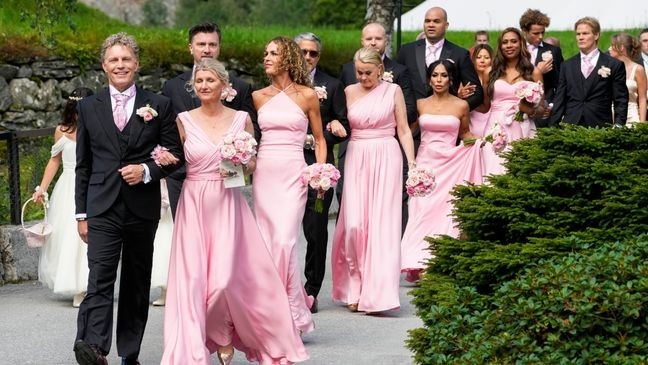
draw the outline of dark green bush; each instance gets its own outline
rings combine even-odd
[[[435,256],[430,262],[419,288],[413,291],[414,302],[427,327],[412,332],[409,342],[418,363],[443,363],[444,356],[456,357],[472,348],[470,344],[477,339],[459,333],[461,328],[466,333],[483,331],[484,319],[493,315],[495,299],[503,285],[514,279],[524,280],[524,270],[535,267],[542,260],[557,259],[571,253],[589,255],[592,248],[607,242],[625,242],[648,232],[648,125],[642,125],[635,129],[590,129],[575,127],[542,130],[538,138],[516,142],[515,147],[507,156],[508,174],[491,178],[490,185],[458,187],[455,191],[455,214],[463,233],[462,240],[445,237],[429,240]],[[430,342],[441,342],[448,348],[429,352]],[[505,351],[488,360],[496,364],[507,355]],[[521,363],[544,363],[529,358]],[[505,312],[512,321],[520,316]],[[521,329],[529,325],[514,321]],[[449,337],[442,342],[444,330]],[[511,358],[521,356],[522,350]],[[458,363],[484,363],[479,361]]]
[[[636,239],[629,239],[621,242],[590,245],[575,239],[574,243],[581,246],[582,252],[547,260],[541,260],[537,267],[526,270],[519,278],[505,283],[489,298],[479,294],[473,288],[465,287],[453,291],[457,302],[431,306],[424,320],[427,328],[412,331],[408,346],[417,350],[415,361],[422,364],[623,364],[646,364],[648,360],[648,236],[643,235]]]

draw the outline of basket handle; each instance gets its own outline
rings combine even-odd
[[[24,221],[24,216],[26,207],[29,202],[34,201],[34,198],[30,198],[23,204],[21,212],[21,225],[23,229],[25,228]],[[47,204],[44,200],[42,204],[44,211],[44,222],[48,223],[47,208]]]

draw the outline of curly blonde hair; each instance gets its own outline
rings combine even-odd
[[[279,36],[272,39],[268,44],[273,43],[274,42],[277,46],[277,50],[280,58],[278,66],[279,70],[288,72],[290,79],[298,85],[311,86],[310,74],[309,74],[306,62],[298,45],[294,40],[283,36]]]
[[[120,45],[131,49],[134,55],[136,60],[139,60],[139,47],[134,37],[124,32],[120,32],[115,34],[111,35],[105,39],[102,45],[100,53],[100,60],[102,63],[104,62],[106,53],[109,48],[116,45]]]

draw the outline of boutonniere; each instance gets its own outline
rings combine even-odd
[[[605,66],[601,66],[597,72],[602,78],[606,78],[610,76],[611,72],[611,69]]]
[[[382,80],[387,82],[392,83],[394,82],[394,76],[392,71],[385,71],[382,76]]]
[[[227,102],[231,102],[237,95],[237,91],[233,88],[231,83],[230,82],[229,86],[224,87],[221,93],[221,100],[225,100]]]
[[[548,62],[552,61],[553,60],[553,56],[551,51],[544,51],[541,56],[543,61]]]
[[[327,93],[326,86],[314,86],[314,90],[320,102],[326,99],[327,99]]]
[[[144,119],[145,123],[146,123],[153,119],[153,118],[158,116],[158,114],[156,110],[152,108],[148,103],[146,106],[138,108],[136,111],[136,114]]]

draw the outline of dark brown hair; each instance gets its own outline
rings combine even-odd
[[[69,96],[62,113],[62,120],[59,124],[61,128],[59,129],[65,133],[73,133],[76,131],[77,117],[77,108],[78,102],[82,99],[95,93],[90,89],[85,87],[81,87],[75,89]]]
[[[502,31],[498,38],[498,43],[497,50],[493,58],[492,69],[489,76],[488,93],[492,97],[493,94],[494,82],[505,74],[507,61],[501,51],[503,36],[507,33],[512,32],[516,34],[520,41],[520,52],[517,57],[517,61],[516,68],[523,80],[533,81],[533,73],[534,67],[529,58],[530,56],[527,48],[525,39],[519,29],[513,27],[509,27]]]

